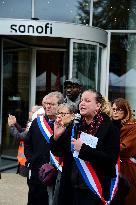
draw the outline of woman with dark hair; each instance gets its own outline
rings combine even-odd
[[[136,119],[134,119],[131,108],[127,100],[122,98],[118,98],[114,100],[112,106],[112,117],[114,121],[120,127],[120,148],[121,168],[121,172],[126,178],[130,184],[130,189],[128,194],[125,199],[124,205],[135,205],[136,197]]]
[[[115,197],[118,186],[119,172],[118,160],[119,154],[119,133],[117,129],[113,125],[110,118],[107,114],[101,112],[104,99],[100,93],[94,90],[87,90],[82,93],[81,100],[79,107],[80,112],[81,116],[81,120],[78,125],[72,122],[68,123],[68,120],[64,119],[67,123],[63,122],[63,118],[59,117],[59,120],[57,117],[54,127],[54,136],[50,138],[51,146],[51,151],[56,155],[63,157],[63,166],[61,180],[60,182],[59,199],[58,205],[98,205],[109,204],[113,205],[121,204],[117,201],[117,197]],[[79,128],[75,130],[76,125]]]

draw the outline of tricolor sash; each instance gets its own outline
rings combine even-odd
[[[58,171],[62,172],[63,160],[62,162],[61,158],[54,155],[53,155],[51,151],[50,152],[50,160],[51,164],[55,166],[57,170],[60,170]]]
[[[43,114],[42,116],[38,116],[37,118],[37,122],[40,130],[42,134],[48,143],[50,143],[50,138],[53,134],[53,132],[48,123],[44,117]],[[63,163],[62,160],[60,162],[60,157],[58,157],[52,154],[50,150],[50,161],[56,168],[57,169],[61,171],[62,173],[62,167]]]
[[[48,123],[44,117],[43,114],[42,116],[38,116],[37,119],[37,121],[39,128],[42,133],[42,134],[48,143],[50,142],[50,138],[53,134],[53,132]]]
[[[75,151],[72,145],[71,146],[71,150],[76,163],[79,170],[85,181],[88,186],[93,192],[93,193],[97,194],[97,195],[103,202],[106,205],[110,204],[116,193],[118,188],[119,177],[120,169],[120,159],[118,159],[116,166],[116,177],[111,179],[110,194],[109,200],[107,201],[103,198],[102,191],[102,187],[97,175],[95,171],[90,163],[81,159],[78,157],[79,153],[80,152]],[[74,136],[73,134],[74,132],[72,129],[72,134],[71,138],[75,137]]]

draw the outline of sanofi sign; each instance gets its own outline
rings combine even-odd
[[[63,38],[76,39],[92,41],[101,43],[105,45],[107,44],[107,32],[101,29],[93,27],[82,25],[69,23],[59,22],[50,21],[32,20],[28,20],[10,19],[0,19],[0,35],[21,35],[40,36],[60,37]]]
[[[27,24],[29,25],[23,24],[11,24],[10,27],[10,32],[14,34],[18,33],[19,34],[31,34],[29,35],[33,34],[38,35],[36,34],[48,35],[52,35],[52,23],[46,22],[48,23],[36,25],[34,24]]]

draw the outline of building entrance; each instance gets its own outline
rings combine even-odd
[[[108,80],[105,76],[107,76],[107,60],[106,62],[108,36],[106,31],[86,25],[81,25],[62,22],[31,19],[16,19],[12,18],[0,19],[0,155],[11,158],[12,157],[16,157],[17,153],[17,145],[16,140],[10,135],[7,121],[8,113],[15,115],[19,124],[24,128],[27,121],[29,109],[35,104],[40,105],[43,97],[49,92],[57,90],[63,92],[63,83],[67,78],[75,77],[80,79],[83,84],[84,88],[96,88],[102,92],[102,94],[108,93],[106,88]]]
[[[63,87],[64,81],[70,77],[75,77],[80,79],[83,84],[84,88],[95,88],[101,91],[105,94],[105,83],[102,82],[107,62],[103,60],[107,52],[106,43],[107,45],[107,32],[91,27],[84,26],[79,26],[71,24],[60,23],[52,22],[52,34],[44,35],[46,34],[28,33],[21,33],[18,30],[16,33],[12,33],[8,30],[13,23],[19,27],[21,25],[25,25],[26,21],[12,21],[3,21],[5,30],[1,29],[0,44],[1,48],[0,69],[1,86],[0,93],[0,154],[12,157],[15,157],[17,153],[17,145],[16,140],[10,135],[7,122],[8,114],[15,115],[19,124],[24,128],[27,121],[29,109],[35,104],[41,105],[42,99],[47,93],[57,90],[63,92]],[[46,25],[46,21],[32,21],[27,23],[35,28]]]
[[[7,40],[3,40],[3,48],[2,52],[3,56],[2,61],[2,65],[3,65],[1,74],[2,74],[1,84],[2,92],[2,127],[1,131],[2,139],[1,151],[3,155],[10,156],[16,156],[17,152],[17,146],[16,139],[14,139],[14,137],[10,135],[8,127],[8,114],[15,115],[18,123],[24,128],[28,117],[29,103],[29,87],[30,77],[29,73],[30,63],[30,53],[29,49],[21,45],[11,41]]]
[[[18,146],[15,138],[10,135],[8,125],[7,118],[8,120],[8,113],[16,116],[17,121],[21,127],[25,127],[26,123],[28,119],[28,113],[32,106],[36,104],[41,106],[42,99],[45,95],[52,91],[59,91],[63,92],[63,83],[68,77],[68,66],[69,68],[68,49],[66,48],[41,48],[29,47],[20,45],[16,42],[10,41],[5,39],[3,42],[3,51],[2,49],[3,57],[2,61],[3,65],[1,74],[2,84],[2,109],[2,122],[1,137],[2,135],[1,152],[2,156],[7,158],[12,157],[10,158],[16,157],[17,153],[17,148]]]
[[[63,92],[63,82],[67,79],[68,75],[68,58],[67,51],[65,50],[54,49],[52,50],[37,50],[36,53],[36,104],[41,104],[42,98],[47,94],[52,91],[59,91]]]

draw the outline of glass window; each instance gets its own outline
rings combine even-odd
[[[32,15],[31,6],[31,0],[22,0],[24,1],[20,0],[1,0],[0,3],[0,18],[11,18],[26,19],[30,19]]]
[[[1,74],[2,68],[2,40],[0,38],[0,82],[2,82],[2,78],[1,80],[2,76],[2,72]],[[2,103],[0,99],[0,115],[1,117],[1,103]],[[1,99],[1,85],[0,87],[0,97]]]
[[[56,21],[69,22],[83,24],[89,24],[90,8],[90,1],[86,0],[85,1],[79,0],[40,0],[36,0],[35,3],[35,17],[41,19],[51,20]]]
[[[136,29],[136,1],[134,0],[111,0],[94,0],[93,5],[93,26],[99,27],[105,29]]]
[[[46,51],[38,50],[36,56],[36,104],[40,105],[44,96],[50,92],[53,91],[63,91],[63,86],[64,82],[68,77],[68,70],[67,53],[64,51]]]
[[[135,93],[136,87],[136,34],[112,34],[111,39],[111,52],[110,56],[109,81],[109,99],[112,100],[115,98],[120,97],[126,98],[130,102],[133,109],[134,110],[136,110],[136,91]]]
[[[2,118],[2,153],[6,155],[15,156],[17,152],[16,147],[16,141],[13,136],[10,136],[7,121],[8,117],[8,113],[9,114],[15,115],[18,123],[24,128],[25,128],[27,120],[28,120],[29,96],[29,75],[30,77],[29,70],[30,65],[29,56],[29,50],[24,48],[18,44],[12,43],[8,41],[4,41],[3,46],[3,97]]]
[[[88,44],[82,43],[78,43],[74,42],[73,45],[73,72],[72,76],[75,77],[79,78],[83,84],[84,88],[97,88],[97,82],[99,78],[98,70],[97,57],[97,46],[95,45]]]

